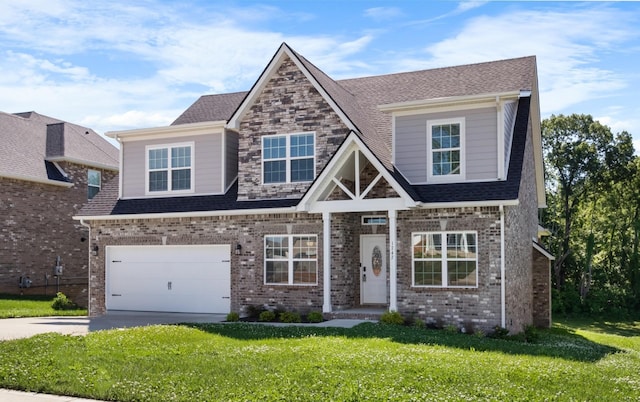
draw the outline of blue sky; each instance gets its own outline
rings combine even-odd
[[[193,0],[171,1],[1,0],[0,5],[0,111],[12,113],[31,110],[90,127],[100,132],[167,125],[202,94],[249,90],[283,40],[335,79],[440,67],[532,55],[537,55],[542,115],[588,113],[617,132],[625,130],[634,135],[635,150],[640,150],[640,104],[636,91],[640,89],[640,3],[636,2],[382,1],[199,1]]]

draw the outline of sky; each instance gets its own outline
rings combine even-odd
[[[542,118],[560,114],[590,114],[615,132],[626,131],[633,135],[636,154],[640,149],[640,104],[637,92],[640,88],[640,2],[470,1],[361,1],[284,0],[276,1],[138,0],[81,1],[71,0],[0,0],[0,111],[9,113],[33,111],[88,127],[100,132],[167,126],[201,95],[249,90],[283,41],[334,79],[341,79],[442,67],[534,55],[537,59]]]

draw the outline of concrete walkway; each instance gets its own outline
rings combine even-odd
[[[16,391],[12,390],[0,389],[0,401],[7,402],[90,402],[95,400],[86,399],[67,396],[61,396],[37,393]]]

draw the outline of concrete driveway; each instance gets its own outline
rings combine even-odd
[[[52,332],[71,335],[83,335],[90,332],[108,329],[133,327],[160,324],[189,323],[215,323],[224,321],[227,316],[223,314],[198,314],[176,313],[132,312],[117,311],[98,317],[49,317],[0,319],[0,340],[6,340],[30,337],[37,334]]]

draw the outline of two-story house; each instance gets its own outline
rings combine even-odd
[[[86,306],[88,301],[88,253],[87,249],[88,229],[72,219],[86,202],[99,192],[103,184],[118,175],[118,149],[91,129],[33,112],[11,114],[0,112],[0,292],[14,294],[44,294],[53,296],[58,291],[63,292],[78,304]]]
[[[534,57],[346,80],[333,80],[284,43],[248,92],[202,96],[170,126],[107,133],[121,143],[121,181],[83,209],[76,219],[91,226],[91,257],[90,315],[114,310],[226,313],[257,305],[306,312],[319,309],[328,316],[363,306],[378,306],[430,322],[490,328],[499,325],[519,332],[527,324],[549,325],[549,255],[537,244],[538,208],[545,206],[536,61]]]

